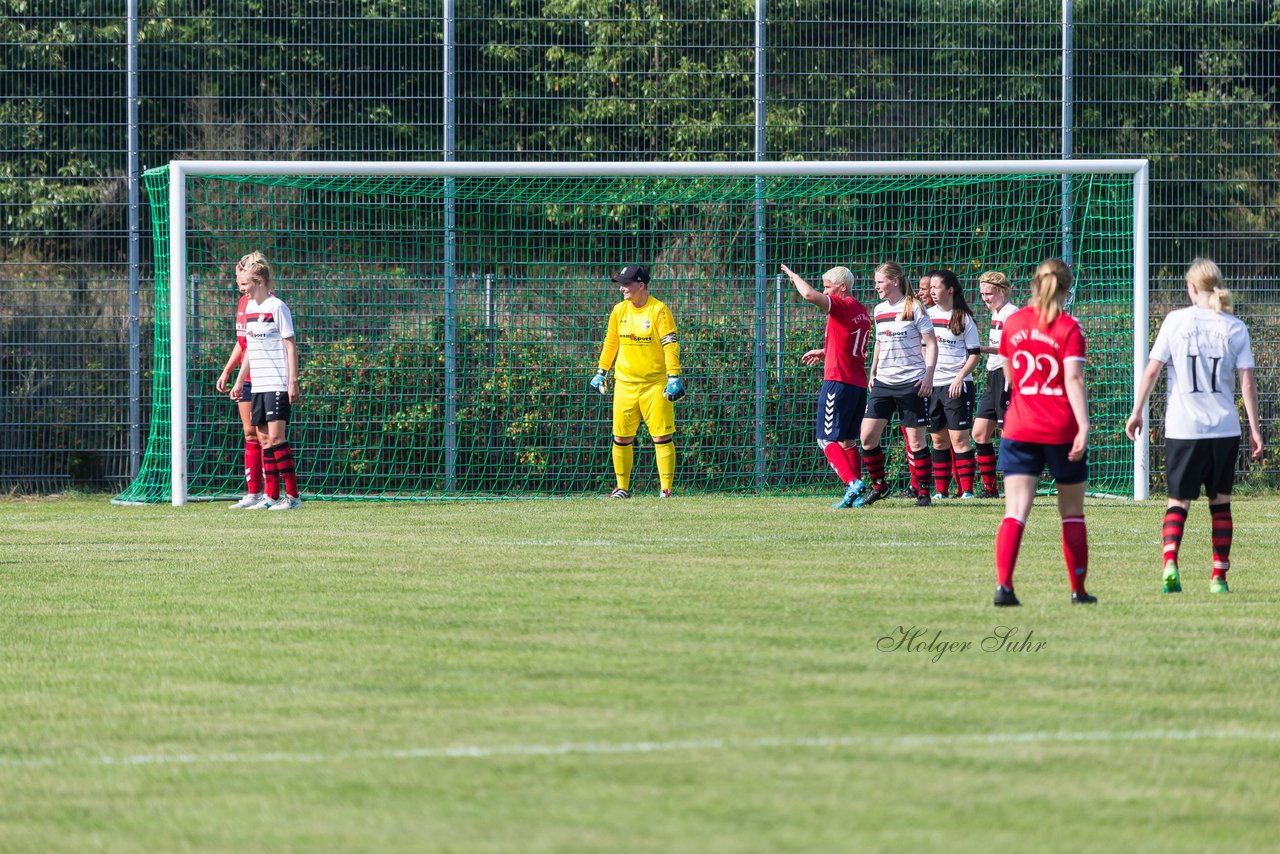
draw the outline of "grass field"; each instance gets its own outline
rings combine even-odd
[[[1231,594],[1208,593],[1208,515],[1203,501],[1194,506],[1183,551],[1184,594],[1159,593],[1159,504],[1089,503],[1095,607],[1071,607],[1053,507],[1041,502],[1032,516],[1016,581],[1022,609],[993,609],[992,535],[1003,508],[993,503],[830,512],[822,499],[699,497],[394,505],[309,503],[296,513],[233,514],[222,505],[112,507],[101,497],[0,501],[0,578],[0,851],[746,851],[985,850],[1275,851],[1280,782],[1280,574],[1275,557],[1280,499],[1237,500]],[[1005,626],[1013,632],[998,652],[981,648]]]

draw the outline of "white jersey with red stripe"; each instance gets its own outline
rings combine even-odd
[[[288,391],[288,354],[283,340],[294,337],[295,331],[290,311],[284,302],[273,295],[259,303],[251,299],[246,306],[245,318],[246,322],[247,355],[253,380],[253,393],[283,391]]]
[[[874,370],[875,381],[882,384],[899,385],[916,382],[923,378],[926,368],[922,347],[925,338],[934,336],[933,325],[918,301],[914,302],[914,309],[910,316],[902,319],[905,297],[894,304],[884,300],[876,306],[874,313],[877,354]]]
[[[1000,347],[1004,323],[1020,308],[1011,301],[1007,301],[1002,307],[992,312],[990,329],[988,335],[988,346],[997,350],[995,354],[988,354],[985,367],[988,372],[1003,369],[1005,361],[1003,356],[999,355],[998,351]]]
[[[938,344],[938,354],[933,383],[935,387],[948,385],[956,379],[970,354],[979,352],[980,340],[976,324],[971,315],[964,315],[963,329],[960,335],[953,334],[950,329],[952,310],[944,310],[935,305],[927,310]],[[972,381],[972,373],[964,377],[965,381]]]

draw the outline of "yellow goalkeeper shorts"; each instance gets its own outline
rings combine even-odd
[[[672,435],[675,431],[674,404],[663,396],[666,381],[644,384],[617,381],[615,385],[613,407],[613,434],[620,437],[635,437],[642,417],[651,436]]]

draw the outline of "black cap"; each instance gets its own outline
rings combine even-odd
[[[618,272],[610,277],[612,281],[621,284],[631,284],[637,282],[642,282],[647,285],[650,280],[649,272],[645,267],[638,265],[627,265]]]

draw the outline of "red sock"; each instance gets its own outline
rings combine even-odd
[[[864,448],[863,454],[868,476],[873,482],[880,482],[884,480],[885,476],[886,455],[882,446],[878,446],[874,448]]]
[[[1012,580],[1026,523],[1007,515],[1002,521],[996,535],[995,553],[998,584],[1011,590],[1013,586]]]
[[[932,471],[935,488],[935,492],[945,496],[949,494],[952,477],[952,454],[950,449],[938,450],[934,449],[931,453]]]
[[[280,482],[277,468],[276,451],[275,446],[262,446],[265,492],[268,498],[275,500],[279,498]]]
[[[836,442],[830,442],[823,449],[824,454],[840,479],[846,485],[856,480],[857,476],[850,467],[848,458],[844,449]]]
[[[1072,592],[1080,594],[1085,594],[1085,583],[1088,567],[1088,552],[1087,533],[1084,516],[1062,518],[1062,542],[1064,558],[1069,576]]]
[[[975,453],[977,468],[980,474],[983,488],[989,492],[994,493],[998,491],[996,475],[997,475],[997,460],[995,446],[991,443],[975,444]]]
[[[1231,511],[1230,502],[1216,505],[1210,505],[1211,519],[1211,534],[1213,558],[1213,567],[1212,574],[1216,576],[1225,576],[1230,567],[1230,553],[1233,536],[1233,520]]]
[[[290,497],[297,498],[299,494],[294,458],[291,446],[287,443],[275,447],[275,455],[278,475],[283,479],[285,492]]]
[[[1177,560],[1180,546],[1188,513],[1187,509],[1175,506],[1167,507],[1164,517],[1162,528],[1163,550],[1163,563]]]
[[[974,479],[976,455],[974,449],[954,454],[955,475],[959,490],[963,493],[974,493]]]
[[[245,446],[245,472],[247,488],[247,492],[253,494],[259,494],[263,492],[263,450],[259,441],[246,439]]]
[[[922,485],[916,494],[925,494],[929,483],[932,479],[932,461],[930,449],[926,446],[917,451],[908,451],[917,481]]]
[[[861,454],[856,444],[854,444],[844,449],[847,458],[855,479],[862,478],[862,459]]]

